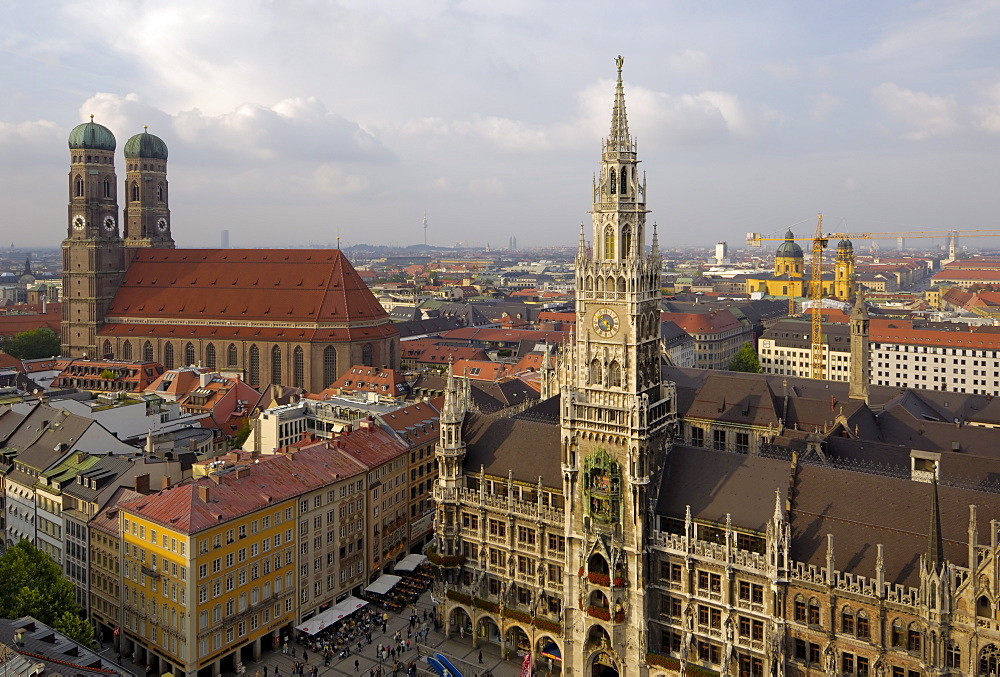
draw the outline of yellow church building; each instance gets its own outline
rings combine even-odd
[[[793,232],[789,230],[785,236],[785,241],[778,246],[775,256],[773,273],[746,276],[746,289],[748,293],[761,292],[768,296],[783,297],[809,297],[811,277],[807,272],[802,248],[796,243]],[[825,272],[822,277],[823,296],[845,301],[850,297],[855,268],[853,246],[850,240],[841,240],[838,244],[834,269],[833,273]]]

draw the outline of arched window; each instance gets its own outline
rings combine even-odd
[[[585,280],[585,290],[588,291],[592,291],[593,289],[593,277],[589,275],[588,275]]]
[[[164,199],[164,185],[160,182],[157,187],[156,196],[158,201],[162,202]]]
[[[622,257],[628,257],[632,255],[631,246],[632,248],[632,235],[630,226],[626,225],[622,228]]]
[[[946,649],[946,667],[957,670],[961,670],[961,646],[956,642],[949,642],[949,643]]]
[[[336,380],[337,376],[337,355],[334,346],[328,346],[324,349],[323,358],[323,383],[324,387],[328,386]]]
[[[146,362],[153,362],[153,347],[150,341],[147,340],[143,346],[143,354],[142,359]]]
[[[868,639],[870,636],[870,623],[867,615],[864,610],[859,610],[856,619],[856,637],[863,639]]]
[[[249,351],[249,383],[256,386],[260,384],[260,358],[258,346],[252,345]]]
[[[610,194],[614,195],[617,191],[616,180],[617,172],[612,168],[609,175],[610,181]]]
[[[230,344],[227,350],[227,366],[236,366],[238,362],[238,352],[235,344]]]
[[[271,382],[274,384],[281,384],[282,380],[282,369],[281,350],[279,346],[275,345],[272,349],[271,354]]]
[[[627,170],[626,166],[621,168],[620,188],[620,192],[623,196],[627,194],[627,187],[628,183],[627,178]]]
[[[75,179],[75,197],[84,197],[84,182],[82,178],[78,175]]]
[[[800,594],[796,596],[794,603],[794,620],[800,622],[804,622],[807,620],[806,611],[806,605],[804,597]],[[693,431],[699,429],[694,429]]]
[[[617,280],[617,292],[626,292],[626,281],[624,277],[622,277]]]
[[[104,197],[108,198],[112,197],[112,190],[111,183],[109,179],[105,178],[103,183],[103,187]]]
[[[817,626],[821,624],[820,605],[818,599],[814,598],[809,599],[808,612],[808,624]]]
[[[977,600],[976,612],[978,616],[989,618],[992,618],[992,606],[989,599],[985,596],[980,596]]]
[[[122,347],[122,359],[128,361],[132,361],[132,346],[130,342],[126,340]]]
[[[613,228],[609,224],[605,230],[604,255],[606,259],[611,259],[615,257],[615,237]]]
[[[372,344],[368,343],[363,346],[362,351],[362,365],[367,366],[373,366],[373,349]]]
[[[137,182],[133,182],[131,188],[131,201],[138,201],[140,197],[139,194],[139,187]]]
[[[608,385],[614,387],[621,387],[622,383],[622,371],[619,364],[616,360],[611,362],[608,368]]]
[[[600,360],[595,359],[591,362],[590,369],[590,376],[589,380],[590,384],[600,385],[603,382],[602,377],[602,370]]]
[[[903,623],[898,619],[893,621],[891,628],[891,645],[895,647],[900,647],[904,645],[905,639],[905,633]]]
[[[103,349],[102,353],[104,358],[109,359],[113,358],[114,355],[111,343],[109,340],[105,340],[103,345]]]
[[[216,356],[216,349],[213,343],[209,343],[206,348],[205,357],[205,362],[206,366],[215,370],[217,361]]]
[[[167,343],[165,346],[163,356],[163,362],[166,369],[174,369],[174,349],[172,343]]]
[[[195,364],[195,349],[192,343],[188,342],[185,347],[184,352],[184,361],[185,365],[189,366]]]
[[[920,627],[915,621],[908,626],[906,644],[907,650],[913,652],[919,652],[921,649],[922,639],[922,635]]]
[[[979,675],[996,675],[1000,670],[1000,651],[995,644],[989,644],[980,651],[980,660]]]
[[[293,352],[293,386],[300,388],[304,388],[304,354],[303,349],[297,345]]]
[[[855,633],[855,616],[853,610],[849,607],[845,606],[842,610],[841,615],[841,632],[852,635]]]

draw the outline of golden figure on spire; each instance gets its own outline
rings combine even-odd
[[[624,60],[623,56],[619,55],[618,55],[616,59],[616,63],[618,71],[621,72],[623,66]]]

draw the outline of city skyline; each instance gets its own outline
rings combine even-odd
[[[777,233],[794,223],[807,236],[822,211],[831,230],[934,230],[991,227],[992,164],[1000,136],[1000,75],[989,59],[1000,32],[1000,2],[844,4],[818,7],[779,2],[743,7],[684,3],[552,4],[468,2],[296,4],[175,2],[167,6],[57,2],[42,6],[19,2],[0,32],[8,96],[0,104],[1,195],[6,205],[6,229],[19,246],[53,246],[66,235],[67,132],[91,114],[116,134],[119,183],[124,175],[121,147],[147,124],[170,148],[171,208],[179,247],[213,247],[228,228],[233,247],[299,245],[369,242],[405,245],[423,242],[425,212],[429,245],[501,245],[514,236],[524,248],[572,242],[592,198],[579,188],[594,170],[595,138],[606,136],[615,54],[623,53],[629,115],[652,183],[648,202],[665,246],[710,245],[721,238],[738,247],[746,231]]]

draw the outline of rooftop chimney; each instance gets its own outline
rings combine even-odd
[[[169,489],[172,485],[171,477],[165,476],[161,478],[161,490]]]
[[[137,475],[134,480],[134,490],[138,493],[145,495],[151,494],[150,487],[150,476],[147,472],[142,474]]]
[[[198,495],[201,501],[207,504],[210,500],[210,487],[203,485],[198,485]]]

